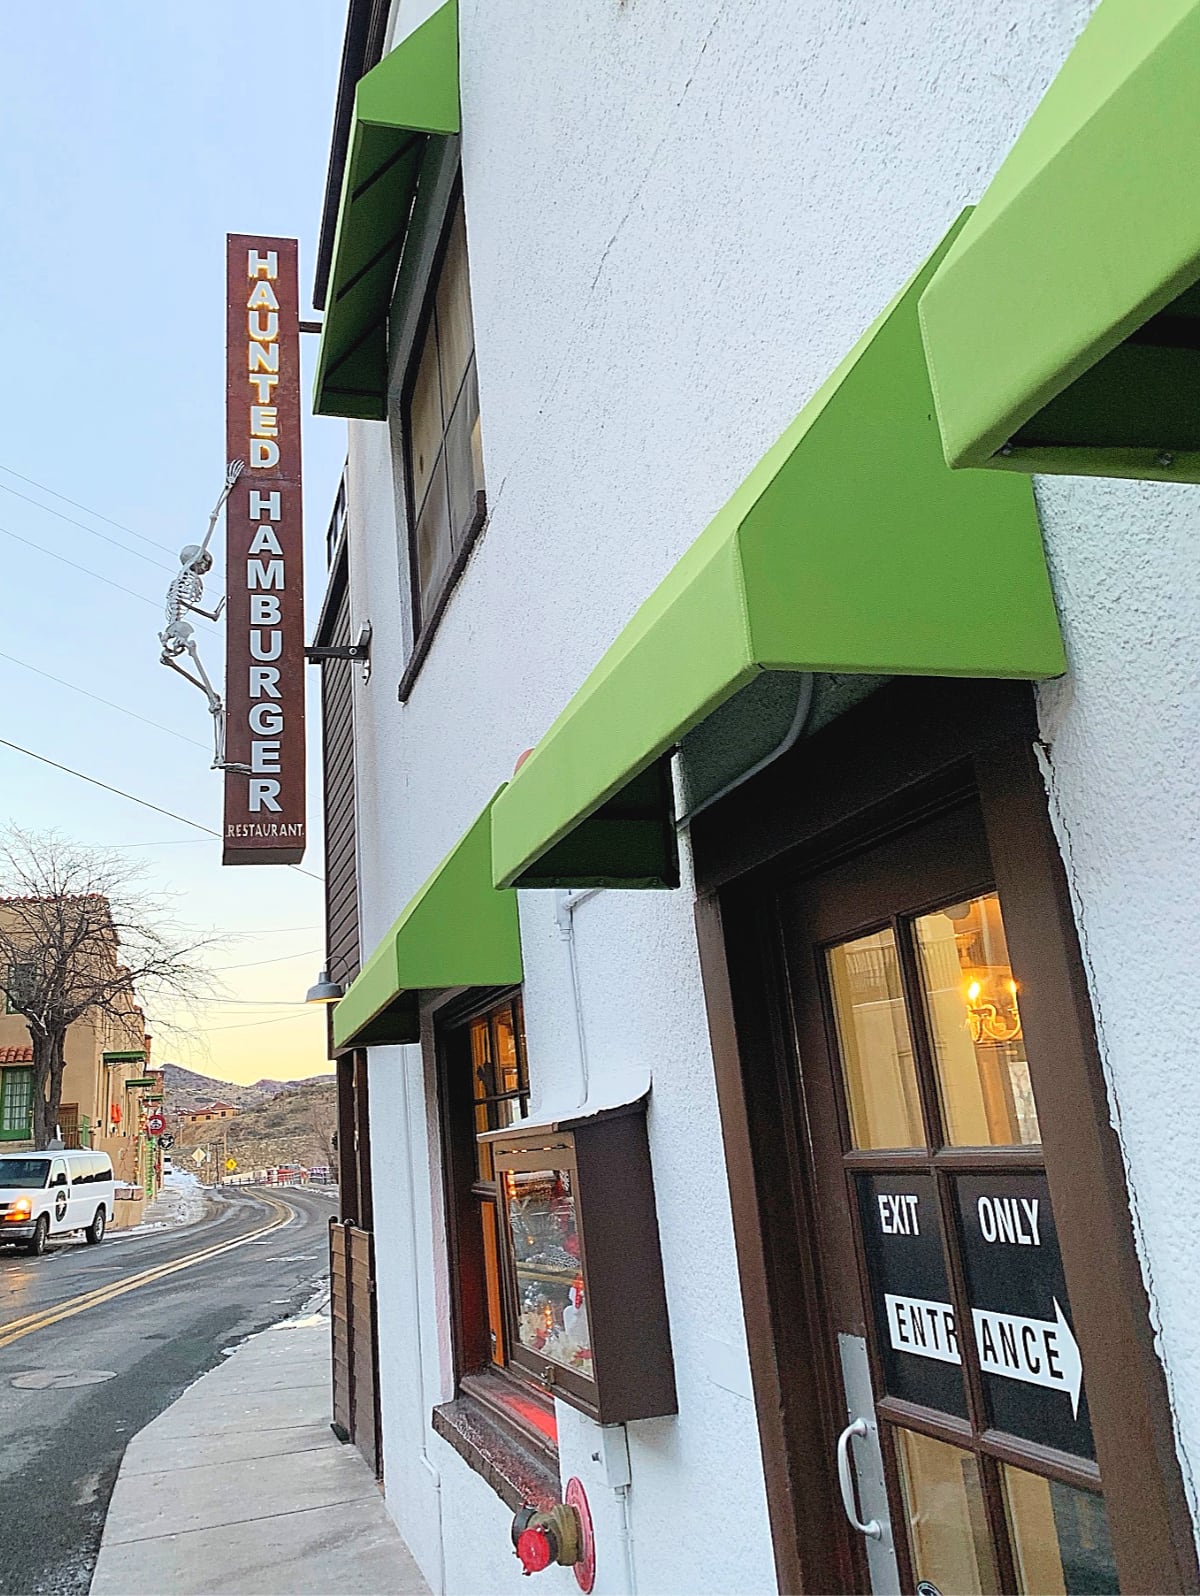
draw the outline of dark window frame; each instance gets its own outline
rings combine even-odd
[[[471,1039],[471,1023],[511,1005],[516,1011],[519,1060],[523,1061],[523,1028],[519,1021],[521,990],[517,987],[478,992],[443,1007],[435,1018],[436,1074],[441,1135],[456,1400],[434,1411],[435,1426],[507,1501],[516,1480],[533,1481],[540,1495],[557,1479],[557,1446],[548,1433],[554,1429],[554,1403],[542,1387],[507,1360],[507,1349],[513,1345],[515,1291],[501,1229],[502,1222],[497,1183],[480,1177],[476,1113],[481,1100],[475,1094]],[[493,1361],[481,1211],[487,1201],[494,1203],[505,1347],[504,1364]],[[529,1097],[527,1064],[521,1092],[497,1093],[487,1100],[495,1103]],[[491,1444],[476,1444],[482,1435],[491,1437]]]
[[[8,967],[5,989],[5,1014],[16,1015],[23,1012],[20,1000],[14,1001],[14,993],[20,993],[21,971],[29,972],[31,978],[35,980],[37,971],[35,964],[15,964]]]
[[[416,525],[423,505],[417,506],[413,483],[411,405],[427,337],[436,312],[436,301],[454,226],[464,202],[461,169],[457,169],[446,200],[430,227],[436,233],[436,244],[420,285],[420,309],[408,344],[398,402],[403,485],[405,572],[412,624],[411,649],[398,686],[398,701],[406,702],[432,644],[444,614],[487,520],[486,489],[476,489],[473,511],[441,581],[427,602],[422,600]],[[477,368],[473,313],[472,309],[472,353],[458,391]],[[448,446],[450,422],[443,420],[442,440],[438,458],[440,463]]]

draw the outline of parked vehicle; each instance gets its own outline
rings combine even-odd
[[[44,1252],[48,1238],[83,1231],[89,1245],[102,1241],[114,1212],[115,1189],[112,1165],[107,1154],[86,1149],[55,1149],[0,1155],[0,1243],[16,1244],[35,1257]]]

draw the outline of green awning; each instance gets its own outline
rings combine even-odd
[[[378,420],[386,419],[388,313],[428,134],[449,135],[459,132],[457,0],[450,0],[381,60],[358,84],[342,189],[318,359],[313,405],[316,414]]]
[[[920,311],[946,456],[951,465],[1198,481],[1200,468],[1200,213],[1191,189],[1200,161],[1200,0],[1103,0],[926,291]]]
[[[1030,483],[1016,476],[951,472],[944,462],[917,320],[917,299],[947,248],[948,239],[871,328],[632,619],[492,808],[494,879],[498,885],[673,885],[677,880],[667,757],[682,735],[764,670],[1028,678],[1056,676],[1066,668]]]
[[[333,1012],[334,1046],[339,1052],[351,1047],[419,1040],[419,994],[424,990],[468,986],[503,986],[521,981],[522,965],[515,893],[492,887],[490,804],[414,896],[378,946]]]

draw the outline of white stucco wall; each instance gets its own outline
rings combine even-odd
[[[374,626],[371,682],[356,689],[360,872],[364,946],[368,950],[592,667],[623,624],[999,163],[1090,12],[1089,0],[1018,0],[1003,9],[964,0],[794,1],[460,0],[464,172],[490,518],[406,706],[395,699],[403,659],[398,544],[387,428],[365,422],[351,426],[350,501],[354,621]],[[1200,1449],[1200,1332],[1190,1298],[1200,1253],[1190,1215],[1200,1203],[1200,1166],[1190,1142],[1197,1088],[1188,1008],[1200,870],[1196,780],[1198,490],[1062,481],[1040,485],[1039,500],[1073,674],[1041,696],[1054,811],[1073,883],[1114,1107],[1129,1167],[1138,1233],[1189,1480]],[[630,1427],[635,1580],[641,1594],[774,1589],[755,1417],[743,1394],[744,1334],[688,888],[670,894],[600,894],[575,912],[582,1009],[592,1081],[632,1065],[653,1065],[652,1149],[680,1399],[679,1418]],[[429,1408],[451,1392],[434,1108],[417,1049],[375,1050],[370,1062],[388,1501],[432,1584],[452,1592],[516,1589],[505,1508],[428,1427]],[[521,899],[529,1052],[535,1097],[577,1079],[575,1003],[551,894]],[[600,1592],[623,1589],[603,1499]],[[563,1469],[587,1469],[585,1433],[563,1412]],[[430,10],[425,0],[405,0],[396,23],[401,36]],[[555,1570],[544,1587],[575,1588]]]
[[[1200,1163],[1194,1131],[1200,1112],[1200,1082],[1186,999],[1200,972],[1196,932],[1200,908],[1200,590],[1195,553],[1200,533],[1200,489],[1182,486],[1042,479],[1037,490],[1071,665],[1070,677],[1041,689],[1039,707],[1051,808],[1071,887],[1115,1123],[1128,1167],[1131,1206],[1150,1306],[1173,1409],[1184,1479],[1195,1516],[1200,1516],[1200,1340],[1195,1283],[1200,1276],[1200,1243],[1193,1217],[1200,1205]]]

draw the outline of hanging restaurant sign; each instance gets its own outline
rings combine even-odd
[[[230,492],[227,511],[226,757],[223,856],[224,864],[294,864],[303,858],[306,841],[305,807],[303,570],[297,241],[231,234],[227,240],[227,460],[245,463]]]

